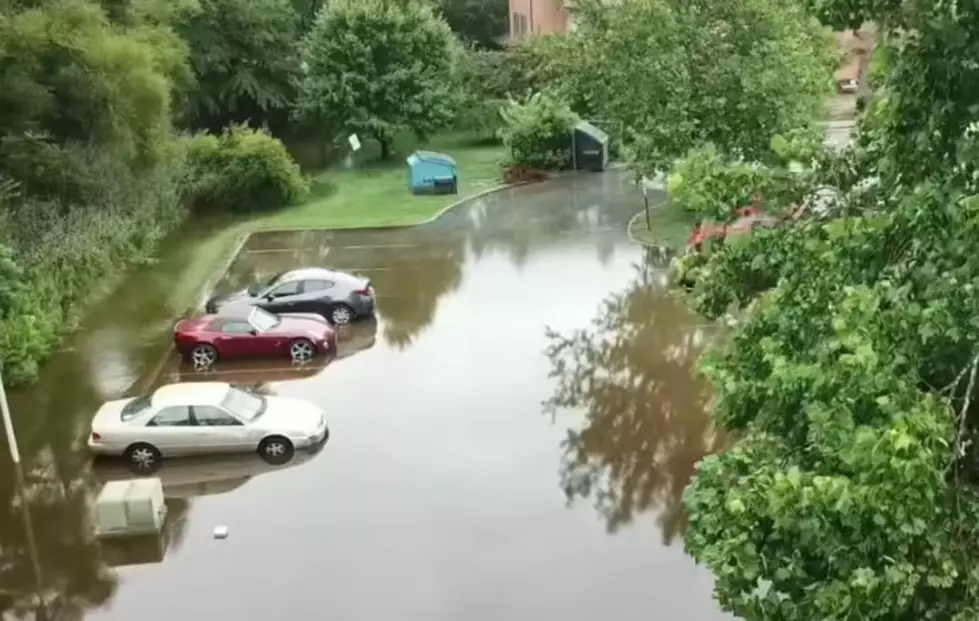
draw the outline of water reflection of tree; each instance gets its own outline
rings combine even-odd
[[[0,601],[0,607],[12,611],[15,617],[28,617],[27,613],[37,608],[39,595],[46,606],[78,618],[84,609],[105,603],[113,594],[116,584],[114,577],[99,560],[99,546],[94,537],[89,515],[89,499],[84,472],[71,481],[64,481],[58,473],[49,451],[25,457],[26,498],[29,503],[30,521],[37,546],[37,557],[39,568],[35,566],[27,530],[24,523],[23,508],[14,471],[9,463],[0,468],[0,501],[5,509],[0,513],[0,581],[6,601]]]
[[[646,510],[657,510],[664,541],[669,542],[686,527],[680,498],[698,460],[721,447],[723,439],[714,431],[705,412],[709,396],[707,384],[695,375],[695,364],[705,344],[707,329],[688,311],[684,300],[665,291],[661,268],[666,256],[652,253],[645,265],[637,267],[637,280],[625,291],[608,297],[589,327],[566,335],[550,331],[547,353],[552,362],[552,376],[558,380],[554,394],[544,405],[550,411],[579,408],[586,414],[582,429],[569,431],[559,474],[568,499],[591,498],[612,533]]]
[[[16,474],[4,447],[0,452],[0,544],[0,611],[9,611],[16,618],[31,618],[40,594],[49,618],[82,618],[86,609],[102,605],[110,599],[116,588],[115,574],[103,561],[99,541],[95,538],[91,507],[100,486],[92,471],[91,457],[85,444],[91,417],[104,398],[95,387],[96,362],[79,353],[63,353],[48,364],[39,384],[29,390],[22,390],[9,395],[20,446],[24,478],[24,495],[20,494]],[[169,537],[180,540],[187,507],[178,507],[170,510]],[[27,501],[40,571],[36,569],[24,520],[23,499]]]
[[[438,236],[418,231],[394,234],[385,238],[387,245],[371,249],[368,261],[378,269],[368,271],[378,298],[378,310],[383,322],[383,336],[388,343],[400,349],[408,348],[432,322],[441,299],[458,288],[462,281],[462,264],[465,258],[465,247],[462,238],[452,235]]]

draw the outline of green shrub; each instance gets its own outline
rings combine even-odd
[[[233,124],[219,136],[199,133],[188,141],[188,160],[190,171],[188,186],[191,201],[196,209],[211,211],[225,211],[237,213],[278,209],[301,202],[308,195],[309,187],[307,181],[281,141],[264,131]]]
[[[699,217],[713,220],[728,221],[737,209],[756,202],[760,199],[765,208],[774,212],[779,212],[789,208],[794,201],[800,200],[807,176],[801,172],[792,172],[787,165],[765,165],[732,160],[723,156],[713,145],[709,144],[691,150],[685,158],[675,163],[668,176],[667,190],[671,198],[686,211]],[[788,142],[783,137],[773,141],[786,156],[794,155],[800,147],[797,142]],[[774,151],[770,158],[774,164],[779,157]]]
[[[0,360],[6,381],[17,385],[35,380],[39,365],[57,346],[62,334],[71,328],[85,302],[103,291],[113,277],[130,265],[150,260],[160,239],[184,218],[186,211],[181,202],[181,183],[185,175],[183,153],[178,149],[163,145],[165,153],[155,167],[137,173],[104,152],[64,149],[63,154],[72,160],[72,170],[85,170],[91,187],[102,188],[90,203],[76,203],[60,198],[50,200],[30,195],[14,183],[0,183],[0,214],[3,226],[0,230]]]
[[[501,110],[503,125],[500,130],[500,136],[509,151],[509,165],[521,165],[546,170],[560,170],[570,168],[572,163],[571,144],[571,132],[579,119],[567,105],[547,93],[537,92],[522,102],[511,98]]]

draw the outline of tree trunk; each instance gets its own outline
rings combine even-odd
[[[386,161],[390,159],[392,154],[391,151],[391,140],[379,137],[377,139],[380,145],[381,151],[380,155],[381,159]]]

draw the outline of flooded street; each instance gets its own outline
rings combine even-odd
[[[181,276],[180,252],[152,269],[154,283],[137,274],[94,310],[80,335],[49,365],[36,389],[10,395],[25,465],[30,515],[27,526],[10,464],[0,466],[0,551],[0,606],[5,619],[181,620],[331,618],[354,621],[392,617],[430,621],[533,619],[589,620],[608,615],[623,621],[655,618],[712,621],[726,620],[710,597],[712,577],[683,553],[681,495],[697,460],[724,444],[704,414],[708,387],[692,373],[697,358],[714,332],[665,289],[666,258],[629,242],[623,228],[642,202],[624,172],[559,180],[488,196],[425,227],[382,231],[270,233],[250,239],[219,288],[233,288],[299,264],[331,266],[367,274],[378,294],[378,319],[343,329],[339,359],[296,368],[274,362],[224,367],[203,375],[183,368],[167,350],[176,312],[164,300]],[[102,400],[165,382],[214,379],[255,385],[267,393],[313,400],[326,410],[332,436],[320,452],[274,468],[250,456],[170,461],[158,475],[164,481],[170,514],[164,537],[118,546],[100,546],[89,509],[103,480],[130,476],[120,464],[93,465],[85,444],[92,414]],[[230,527],[227,541],[211,537],[218,524]]]

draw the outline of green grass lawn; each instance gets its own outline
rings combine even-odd
[[[245,227],[252,231],[278,229],[364,228],[415,224],[429,219],[447,206],[463,198],[502,183],[500,163],[506,151],[500,144],[483,145],[467,142],[465,135],[436,138],[421,147],[443,152],[455,158],[459,168],[459,191],[458,195],[415,196],[410,193],[408,185],[408,169],[404,159],[413,149],[409,143],[396,144],[397,151],[391,162],[369,161],[365,163],[355,162],[351,168],[335,167],[313,176],[311,198],[303,204],[248,220]],[[364,146],[369,155],[372,150]]]
[[[445,135],[420,145],[406,139],[396,140],[394,157],[388,162],[376,161],[376,146],[367,142],[352,167],[335,166],[313,175],[311,196],[305,203],[277,211],[207,223],[216,232],[190,250],[194,256],[180,282],[190,289],[202,287],[234,250],[239,239],[252,232],[288,229],[345,229],[411,225],[427,221],[453,203],[484,190],[501,184],[501,162],[506,152],[502,145],[478,143],[465,135]],[[445,152],[456,160],[459,170],[459,191],[457,195],[415,196],[411,194],[408,185],[408,170],[405,159],[416,147]]]
[[[353,163],[351,167],[335,166],[312,176],[311,196],[305,203],[274,212],[265,213],[242,219],[232,227],[235,235],[261,230],[363,228],[409,225],[426,221],[449,205],[463,198],[501,183],[501,162],[506,152],[500,144],[475,144],[459,134],[434,139],[425,145],[396,144],[397,151],[390,162],[381,162],[374,159]],[[408,169],[404,159],[416,146],[447,153],[456,160],[459,170],[459,191],[458,195],[412,196],[408,186]],[[369,158],[373,149],[364,145]]]
[[[650,206],[650,220],[648,228],[644,212],[631,221],[630,231],[634,238],[645,244],[659,246],[667,246],[677,249],[682,249],[690,235],[691,229],[695,223],[695,218],[682,209],[675,203],[669,200],[659,205]]]

